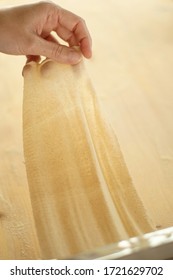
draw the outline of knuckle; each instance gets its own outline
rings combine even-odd
[[[39,1],[38,4],[41,5],[46,5],[53,4],[53,2],[51,0],[47,1],[49,0],[45,1]]]
[[[80,17],[79,16],[79,21],[82,25],[86,25],[86,23],[84,19]]]
[[[37,7],[40,9],[46,10],[45,9],[48,10],[46,9],[52,8],[52,6],[56,5],[50,0],[47,1],[40,1],[37,3]]]
[[[63,51],[63,46],[61,45],[57,45],[53,48],[52,53],[53,57],[56,57],[57,58],[61,56]]]

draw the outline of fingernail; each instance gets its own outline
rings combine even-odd
[[[71,51],[69,54],[69,62],[72,64],[76,64],[80,62],[82,58],[82,56],[79,52],[75,51]]]

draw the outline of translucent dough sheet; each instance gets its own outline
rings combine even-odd
[[[114,242],[151,231],[151,226],[142,204],[134,188],[126,166],[115,134],[111,128],[99,106],[95,92],[85,70],[83,62],[74,66],[59,64],[47,59],[40,64],[33,62],[24,67],[24,102],[23,113],[24,147],[25,160],[32,205],[40,246],[42,250],[43,258],[61,258],[92,249]]]

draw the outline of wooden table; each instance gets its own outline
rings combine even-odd
[[[95,87],[98,97],[106,112],[118,138],[124,157],[135,187],[145,206],[147,213],[157,229],[173,226],[173,147],[173,85],[172,81],[173,65],[173,3],[169,0],[130,0],[86,1],[68,0],[59,0],[59,4],[85,18],[93,38],[93,58],[87,62],[88,71]],[[0,259],[28,259],[39,258],[38,242],[33,219],[23,156],[22,129],[22,107],[23,79],[21,73],[25,61],[24,57],[9,56],[0,54],[0,175]],[[31,1],[1,1],[1,6],[6,4],[27,3]]]

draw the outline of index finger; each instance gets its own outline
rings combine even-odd
[[[79,45],[84,56],[88,58],[90,58],[92,54],[92,40],[88,29],[84,20],[80,17],[76,15],[71,12],[61,8],[58,12],[58,21],[59,25],[70,31],[71,36],[74,36],[76,41]],[[69,38],[68,38],[69,40],[71,39]],[[57,30],[58,32],[58,27]]]

